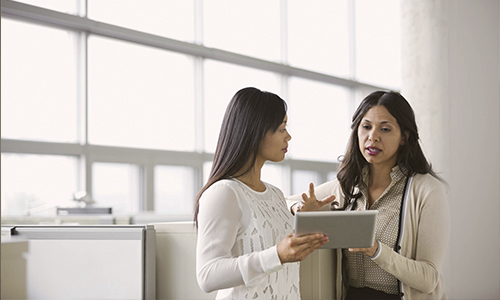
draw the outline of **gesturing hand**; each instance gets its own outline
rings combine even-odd
[[[312,234],[296,237],[293,236],[292,232],[277,245],[277,249],[280,260],[282,264],[290,262],[295,262],[304,260],[308,255],[328,242],[328,237],[322,234]]]
[[[302,193],[302,199],[303,199],[299,205],[297,211],[314,211],[318,210],[325,205],[330,203],[334,201],[336,196],[332,195],[331,195],[327,197],[322,200],[317,200],[314,190],[314,184],[310,182],[309,187],[309,198],[306,193]]]

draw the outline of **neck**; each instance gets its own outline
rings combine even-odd
[[[242,182],[248,186],[252,189],[258,191],[263,191],[266,189],[264,184],[262,183],[261,178],[261,169],[264,163],[260,163],[256,161],[256,162],[253,168],[248,172],[240,176],[239,176],[235,178]]]
[[[370,165],[370,173],[369,186],[372,187],[388,187],[391,182],[391,176],[390,176],[393,167],[387,166]]]

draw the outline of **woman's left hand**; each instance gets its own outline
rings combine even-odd
[[[377,240],[374,240],[374,244],[372,247],[368,248],[349,248],[349,251],[352,252],[361,252],[370,257],[374,256],[378,248],[378,244]]]

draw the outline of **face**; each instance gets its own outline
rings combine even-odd
[[[288,147],[288,143],[291,139],[291,137],[287,130],[286,126],[287,122],[287,117],[286,115],[282,123],[274,133],[270,129],[264,137],[260,144],[258,153],[256,158],[265,161],[269,160],[274,162],[278,162],[283,160]]]
[[[360,150],[365,159],[373,166],[378,165],[383,165],[391,168],[395,166],[397,162],[397,153],[400,146],[403,142],[400,127],[397,121],[388,111],[384,106],[374,106],[364,116],[358,128],[358,138]]]

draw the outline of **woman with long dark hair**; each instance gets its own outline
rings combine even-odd
[[[419,137],[414,113],[410,105],[402,95],[396,92],[377,91],[370,94],[361,102],[352,119],[352,131],[346,152],[341,163],[336,179],[309,190],[310,197],[306,194],[293,196],[288,199],[292,204],[292,211],[299,209],[304,211],[317,210],[321,206],[314,197],[336,196],[336,201],[330,205],[330,209],[357,210],[379,210],[374,246],[367,248],[345,249],[338,252],[338,264],[343,267],[337,269],[337,299],[445,299],[443,280],[440,272],[449,238],[450,222],[449,210],[444,183],[435,173],[426,158],[419,144]]]
[[[285,102],[278,95],[253,88],[244,88],[235,94],[228,106],[223,120],[212,168],[208,181],[198,194],[196,200],[195,222],[198,228],[197,251],[197,277],[199,285],[205,292],[218,291],[216,299],[300,299],[298,262],[304,259],[316,249],[328,242],[328,238],[320,234],[294,237],[292,233],[293,216],[288,208],[282,191],[270,184],[261,181],[261,170],[266,160],[278,162],[284,159],[291,137],[286,128],[287,119]],[[334,197],[329,197],[319,203],[325,204],[332,201]]]

